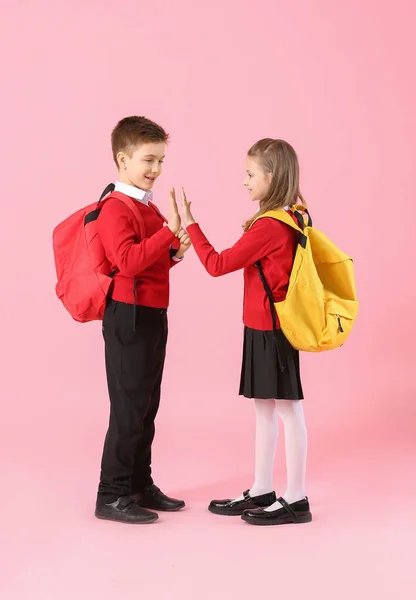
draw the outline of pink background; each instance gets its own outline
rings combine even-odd
[[[277,597],[364,598],[414,598],[416,593],[411,563],[415,530],[415,385],[413,352],[415,295],[414,185],[411,169],[415,159],[414,3],[409,0],[332,2],[328,0],[199,3],[186,0],[139,3],[132,0],[2,1],[0,49],[2,58],[1,163],[3,167],[1,213],[2,416],[0,421],[1,475],[0,596],[6,600],[108,599],[126,594],[148,594],[157,599],[253,598],[266,593]],[[155,478],[166,492],[185,497],[189,508],[181,514],[165,516],[152,528],[134,528],[93,520],[93,508],[108,408],[100,324],[79,325],[72,321],[54,295],[55,276],[51,244],[52,228],[73,211],[95,200],[107,183],[115,178],[109,143],[110,131],[120,117],[141,113],[161,123],[172,136],[163,176],[155,189],[158,205],[166,210],[169,186],[185,185],[200,224],[219,250],[233,244],[240,234],[240,224],[254,211],[242,187],[245,153],[255,140],[267,136],[286,138],[297,149],[302,166],[302,188],[317,225],[355,259],[360,311],[355,330],[346,347],[330,354],[302,357],[310,442],[308,490],[315,518],[311,525],[262,529],[210,515],[205,508],[211,497],[239,493],[252,483],[254,418],[251,403],[237,397],[241,352],[242,273],[215,280],[207,276],[191,251],[172,275],[169,349],[155,452]],[[283,435],[276,466],[276,492],[284,492]]]

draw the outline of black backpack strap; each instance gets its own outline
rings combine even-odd
[[[282,361],[282,358],[280,352],[279,341],[277,333],[277,326],[276,311],[273,296],[270,288],[265,277],[260,261],[258,261],[254,264],[257,269],[265,291],[269,301],[273,326],[273,332],[275,340],[280,369],[283,373],[285,371],[285,367]]]
[[[305,229],[305,220],[302,214],[299,210],[295,210],[293,214],[294,214],[297,219],[302,230]],[[308,227],[312,227],[313,226],[312,219],[308,210],[305,208],[303,212],[308,215]]]
[[[84,226],[91,222],[96,220],[98,217],[101,211],[101,207],[100,205],[102,200],[110,193],[115,190],[115,185],[111,182],[104,190],[101,195],[99,200],[97,203],[96,208],[85,216],[84,222]]]
[[[107,186],[103,191],[98,202],[98,206],[104,197],[115,190],[115,185],[112,183],[111,183],[107,185]]]

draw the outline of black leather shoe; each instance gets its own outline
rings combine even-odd
[[[208,508],[210,512],[221,515],[234,516],[242,515],[245,510],[269,506],[276,501],[276,495],[274,491],[263,495],[252,497],[249,494],[249,490],[247,490],[243,493],[244,499],[239,501],[227,499],[225,500],[213,500],[210,504]]]
[[[185,507],[185,501],[171,498],[166,495],[155,485],[151,485],[146,487],[140,492],[135,495],[137,502],[141,507],[154,510],[171,512],[180,510]]]
[[[254,525],[276,525],[290,523],[306,523],[312,521],[312,516],[309,503],[307,496],[306,498],[295,503],[289,504],[282,498],[276,499],[282,504],[282,508],[272,511],[267,511],[261,508],[246,510],[241,517],[244,521]]]
[[[148,524],[154,522],[159,518],[157,514],[149,511],[139,506],[133,498],[128,496],[118,498],[115,502],[96,506],[95,514],[96,518],[134,524]]]

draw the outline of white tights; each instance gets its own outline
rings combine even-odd
[[[255,399],[256,421],[255,466],[255,480],[250,492],[250,496],[256,496],[268,493],[273,490],[273,476],[275,456],[278,436],[278,415],[284,424],[287,479],[286,493],[282,496],[289,504],[305,498],[305,483],[307,448],[307,434],[302,401],[298,400]],[[281,507],[280,503],[276,502],[266,510],[275,510]]]

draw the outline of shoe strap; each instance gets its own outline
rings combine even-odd
[[[160,488],[158,487],[154,484],[148,486],[144,489],[145,493],[147,491],[153,494],[157,494],[157,493],[161,492]]]
[[[129,496],[123,496],[125,497],[120,497],[116,502],[117,508],[124,510],[131,506],[131,505],[135,503],[135,499]]]
[[[282,506],[292,517],[295,521],[298,521],[298,516],[296,513],[287,502],[284,498],[280,497],[277,500]]]
[[[248,490],[244,491],[243,494],[244,499],[247,500],[251,498],[249,494],[249,490],[250,492],[249,488]]]

